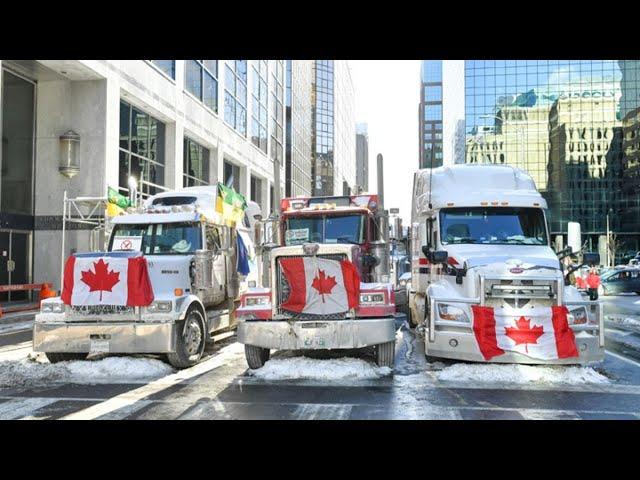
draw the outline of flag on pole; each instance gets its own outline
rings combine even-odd
[[[299,313],[321,314],[325,315],[345,312],[352,308],[356,308],[359,302],[360,280],[357,269],[352,262],[345,260],[340,261],[313,257],[294,257],[280,259],[280,265],[290,287],[290,294],[288,299],[280,305],[283,309]]]
[[[222,215],[223,220],[232,224],[236,224],[242,222],[245,210],[247,206],[246,200],[244,196],[236,192],[231,188],[227,187],[219,182],[217,190],[216,211]]]
[[[527,314],[515,317],[508,314],[499,313],[492,307],[472,305],[473,317],[473,329],[478,346],[485,360],[501,355],[507,351],[517,352],[535,359],[549,360],[576,357],[580,356],[576,347],[574,334],[568,323],[567,317],[568,313],[566,306],[538,307],[530,309]]]
[[[111,187],[108,187],[108,201],[110,204],[114,204],[123,209],[125,209],[131,206],[130,200],[125,196],[121,194],[115,189]]]

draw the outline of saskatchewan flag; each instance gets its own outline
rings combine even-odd
[[[217,190],[216,211],[222,215],[224,221],[235,224],[241,222],[247,205],[245,197],[232,189],[219,182],[217,186]]]
[[[121,194],[115,189],[108,187],[108,201],[106,213],[108,217],[114,217],[124,213],[124,209],[130,206],[130,202],[128,198]]]
[[[115,189],[108,187],[108,199],[109,203],[117,205],[119,207],[124,209],[131,206],[130,200],[125,196],[121,194]]]

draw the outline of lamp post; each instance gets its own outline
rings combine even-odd
[[[514,125],[518,134],[518,138],[520,146],[518,161],[516,164],[517,167],[526,170],[525,160],[524,143],[524,129],[519,125]],[[495,115],[482,115],[478,118],[496,119],[504,123],[504,119]],[[519,165],[522,161],[522,167]]]

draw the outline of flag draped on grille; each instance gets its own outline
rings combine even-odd
[[[232,225],[243,222],[242,221],[247,204],[245,197],[239,193],[221,183],[218,183],[216,205],[216,211],[221,214],[224,221]]]
[[[568,324],[567,318],[568,312],[566,306],[538,307],[530,309],[526,315],[516,317],[499,313],[492,307],[473,305],[473,329],[478,346],[485,360],[489,360],[508,351],[516,352],[533,358],[546,360],[567,358],[579,356],[576,346],[574,333]]]
[[[292,312],[324,315],[348,312],[350,308],[356,308],[359,302],[360,282],[359,274],[353,263],[347,260],[340,261],[313,257],[293,257],[280,259],[280,266],[290,287],[290,294],[287,300],[281,304],[281,308]]]
[[[71,255],[67,260],[64,270],[62,300],[65,304],[75,306],[115,305],[124,306],[145,306],[150,304],[154,298],[151,282],[149,277],[146,259],[142,256]]]

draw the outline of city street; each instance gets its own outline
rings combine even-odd
[[[290,353],[276,352],[266,366],[254,373],[247,368],[242,347],[231,333],[220,335],[204,360],[194,367],[177,372],[155,358],[147,357],[100,359],[90,362],[51,365],[40,357],[33,357],[30,344],[32,315],[5,316],[0,322],[0,419],[636,419],[640,418],[640,364],[631,348],[634,330],[620,322],[607,333],[607,354],[603,364],[590,367],[550,367],[456,364],[452,362],[429,362],[425,360],[422,338],[403,324],[396,335],[396,365],[393,376],[374,366],[372,356],[314,354],[308,361]],[[630,313],[636,296],[605,298],[606,314]],[[317,373],[318,362],[330,362],[332,368],[323,367],[325,379],[287,379],[296,372]]]

